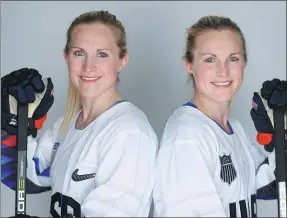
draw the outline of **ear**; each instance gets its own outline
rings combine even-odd
[[[68,62],[68,53],[64,51],[63,54],[65,61]]]
[[[184,59],[184,64],[187,72],[189,76],[192,76],[193,74],[192,62],[191,64],[185,57]]]
[[[129,60],[129,56],[127,52],[124,57],[121,59],[120,60],[120,66],[119,66],[117,71],[120,72],[124,69],[127,64]]]

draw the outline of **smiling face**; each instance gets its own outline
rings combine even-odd
[[[117,77],[119,72],[124,68],[128,61],[128,57],[127,53],[123,58],[119,58],[120,50],[117,44],[117,35],[110,26],[99,23],[92,23],[90,24],[81,24],[75,27],[71,35],[71,40],[68,52],[65,52],[65,58],[68,66],[70,79],[80,95],[85,98],[96,98],[116,88]]]
[[[203,97],[216,102],[226,102],[231,101],[235,93],[238,91],[242,84],[245,62],[242,41],[239,34],[230,30],[209,30],[197,35],[196,40],[195,47],[193,51],[193,57],[192,64],[185,59],[185,65],[188,72],[193,76],[195,84],[195,92]]]

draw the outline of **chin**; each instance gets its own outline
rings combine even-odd
[[[80,94],[81,98],[88,99],[94,99],[98,97],[99,97],[99,95],[91,94]]]
[[[230,97],[221,96],[218,98],[214,98],[215,101],[221,103],[233,101],[231,100],[234,98]]]
[[[217,101],[218,102],[227,102],[232,100],[234,96],[234,93],[229,92],[225,93],[224,92],[220,93],[215,93],[217,94],[213,93],[211,95],[213,100]]]
[[[214,90],[215,89],[210,90],[210,97],[211,95],[213,99],[221,102],[227,101],[231,101],[236,93],[237,91],[237,89],[235,87],[231,86],[232,87],[222,88],[218,88]]]
[[[100,94],[98,91],[92,90],[88,90],[82,91],[84,90],[78,90],[79,95],[84,98],[95,98],[101,95]]]

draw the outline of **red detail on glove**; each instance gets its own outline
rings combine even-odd
[[[9,147],[13,147],[16,146],[16,139],[17,141],[16,135],[12,135],[6,138],[6,139],[1,142],[1,144]]]
[[[257,142],[262,145],[266,145],[270,143],[272,140],[272,134],[266,133],[257,133]]]
[[[35,128],[39,130],[40,129],[43,127],[43,124],[47,118],[47,114],[45,115],[39,119],[37,120],[35,120]]]

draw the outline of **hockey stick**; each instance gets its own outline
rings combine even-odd
[[[15,211],[15,215],[20,214],[26,214],[26,179],[27,157],[27,139],[28,117],[28,105],[26,104],[22,105],[18,103],[18,119],[17,140],[18,155],[17,164],[17,174],[15,199],[16,201]]]
[[[276,175],[278,187],[278,217],[286,217],[286,211],[287,207],[286,202],[287,195],[286,194],[287,169],[286,167],[287,159],[286,161],[287,155],[287,146],[285,138],[286,137],[284,132],[285,126],[285,120],[284,122],[286,110],[285,108],[279,108],[275,110],[274,111],[274,120],[275,138],[276,142],[275,147],[276,169]]]

